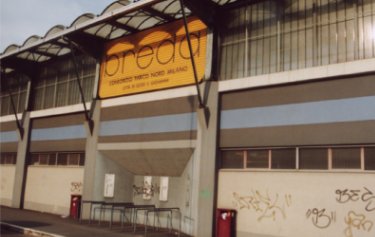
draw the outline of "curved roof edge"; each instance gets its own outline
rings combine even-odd
[[[119,8],[127,5],[131,3],[131,1],[127,0],[119,0],[117,1],[116,1],[108,5],[100,14],[101,15],[105,14]]]
[[[111,3],[102,11],[100,15],[96,15],[92,13],[86,13],[81,15],[74,20],[72,22],[69,26],[60,25],[56,25],[52,27],[47,31],[43,37],[42,37],[35,35],[29,37],[24,41],[22,45],[12,44],[6,47],[4,51],[0,53],[0,55],[2,55],[19,49],[30,44],[38,41],[55,34],[60,32],[68,28],[70,28],[80,24],[88,20],[90,20],[100,16],[121,7],[128,5],[132,1],[124,0],[119,0]],[[38,37],[38,39],[34,41],[30,40],[33,39],[37,39],[34,37]],[[29,40],[33,42],[28,42]]]
[[[13,51],[20,48],[22,46],[15,44],[10,44],[12,45],[8,45],[3,52],[3,53],[7,53],[11,51]]]
[[[88,20],[90,20],[96,17],[95,16],[93,13],[85,13],[81,15],[74,20],[73,21],[70,25],[69,28],[73,27],[79,24],[86,22]]]

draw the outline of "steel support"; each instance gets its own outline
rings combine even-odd
[[[190,55],[190,58],[193,70],[195,82],[196,87],[197,91],[199,106],[200,108],[204,108],[206,107],[204,103],[203,102],[199,85],[199,81],[197,73],[195,61],[191,43],[190,35],[187,22],[186,15],[185,11],[184,4],[183,0],[179,0],[181,9],[183,15],[183,19],[185,31],[187,41]]]
[[[79,89],[81,100],[83,104],[85,118],[88,124],[91,136],[93,134],[94,124],[92,117],[89,110],[87,108],[83,90],[80,78],[80,74],[78,69],[78,65],[76,56],[74,52],[74,48],[73,44],[69,39],[69,45],[71,52],[71,54],[73,61],[76,77],[76,79]]]

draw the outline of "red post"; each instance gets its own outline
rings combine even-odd
[[[80,215],[81,201],[81,195],[71,195],[70,210],[70,217],[74,219],[79,219]]]
[[[217,209],[216,212],[216,237],[235,237],[236,233],[235,231],[236,221],[236,211],[231,209]]]

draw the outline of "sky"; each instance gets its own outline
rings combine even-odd
[[[85,13],[92,13],[96,15],[100,14],[103,10],[115,0],[0,0],[0,54],[10,45],[13,44],[22,45],[26,39],[33,35],[44,36],[47,31],[52,27],[56,25],[60,25],[69,26],[76,18]]]

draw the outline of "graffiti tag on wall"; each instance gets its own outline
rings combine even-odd
[[[139,186],[133,185],[133,196],[146,195],[152,197],[160,192],[160,187],[156,184],[152,184],[148,187],[143,186]]]
[[[308,209],[306,213],[306,218],[311,218],[312,222],[315,227],[323,229],[328,228],[331,224],[331,223],[336,221],[336,212],[332,211],[330,212],[325,209],[322,209],[314,208],[312,209]]]
[[[291,205],[292,201],[292,196],[289,194],[281,195],[281,196],[277,193],[271,196],[268,192],[262,193],[258,190],[253,192],[249,195],[243,196],[233,191],[233,199],[234,199],[233,203],[236,208],[243,209],[254,210],[258,214],[257,221],[261,221],[264,219],[272,219],[274,222],[276,219],[278,215],[285,220],[287,216],[286,213],[286,209]]]
[[[370,232],[373,226],[373,222],[371,220],[367,219],[366,215],[362,214],[358,214],[353,211],[349,211],[347,216],[345,218],[345,222],[347,226],[345,230],[345,235],[348,237],[354,237],[353,233],[353,229],[355,229],[361,231],[365,231]]]
[[[365,205],[364,210],[367,212],[371,212],[375,211],[375,196],[373,192],[367,187],[363,187],[362,189],[336,189],[335,192],[336,196],[335,201],[341,204],[346,204],[352,202],[363,202]],[[373,229],[374,223],[371,219],[366,216],[366,214],[360,213],[350,210],[344,218],[339,218],[345,222],[345,228],[343,232],[346,237],[355,237],[354,231],[359,232],[369,232]],[[312,208],[307,210],[306,214],[306,218],[311,219],[313,225],[318,228],[323,229],[328,228],[332,223],[336,222],[336,211],[328,211],[325,208],[321,209],[316,208]]]
[[[337,194],[336,201],[340,203],[346,203],[351,201],[354,202],[361,201],[365,203],[366,204],[365,209],[366,211],[370,212],[375,211],[375,196],[371,190],[365,187],[364,186],[362,190],[358,189],[359,190],[347,189],[338,189],[334,192]]]
[[[82,186],[83,186],[82,182],[71,182],[71,187],[70,189],[71,193],[81,193],[82,191]]]

